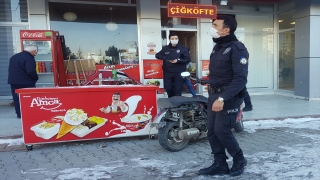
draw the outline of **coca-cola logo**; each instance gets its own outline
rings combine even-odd
[[[40,32],[28,33],[30,32],[24,32],[22,35],[22,37],[35,38],[43,38],[44,37],[44,33]]]

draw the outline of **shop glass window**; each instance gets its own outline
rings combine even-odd
[[[1,0],[0,3],[0,22],[28,22],[28,16],[27,5],[27,1],[25,0]]]
[[[269,15],[238,15],[237,14],[236,19],[238,23],[237,31],[251,31],[253,32],[260,31],[267,32],[265,31],[272,32],[273,32],[274,28],[273,23],[273,15],[271,14]]]
[[[171,3],[177,3],[192,4],[197,4],[197,0],[171,0]],[[160,5],[165,6],[166,6],[169,1],[167,0],[160,0]]]
[[[293,10],[289,11],[287,11],[285,12],[279,13],[279,30],[289,29],[291,28],[295,28],[295,17],[294,15],[295,11]]]
[[[274,37],[273,18],[273,14],[237,14],[235,17],[238,23],[238,27],[235,34],[238,40],[244,43],[248,50],[250,55],[249,60],[249,65],[248,82],[247,87],[251,88],[254,87],[268,88],[272,88],[273,74],[274,52]]]
[[[128,0],[90,0],[90,2],[100,2],[115,3],[128,3]],[[80,1],[89,1],[87,0],[77,0]]]
[[[226,5],[222,5],[218,4],[217,6],[218,8],[218,12],[222,10],[243,11],[248,12],[273,12],[274,10],[274,4],[272,3],[260,3],[242,2],[232,1],[228,1],[228,4]]]
[[[161,26],[165,28],[181,28],[196,29],[197,27],[197,19],[195,18],[176,18],[168,17],[167,10],[167,8],[161,8]]]
[[[103,64],[139,64],[138,45],[137,14],[136,7],[130,6],[115,6],[105,5],[62,3],[55,3],[49,3],[50,29],[57,31],[64,36],[66,47],[65,60],[67,55],[70,55],[71,59],[86,59],[91,58],[95,59],[96,63]],[[73,12],[69,13],[66,18],[66,12]]]
[[[254,32],[256,33],[248,32],[250,33],[238,32],[236,30],[235,34],[238,40],[244,43],[247,48],[250,55],[249,60],[248,80],[247,87],[250,88],[254,87],[265,88],[272,88],[273,73],[274,53],[274,34],[265,32]]]

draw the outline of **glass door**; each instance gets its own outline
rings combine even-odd
[[[279,33],[279,68],[278,72],[279,76],[279,89],[288,90],[294,90],[294,76],[295,68],[294,70],[295,64],[294,65],[295,59],[295,32],[293,29],[292,31],[282,32],[284,33]]]
[[[189,30],[177,29],[171,30],[173,29],[168,29],[166,30],[162,30],[162,47],[169,44],[169,34],[172,32],[176,33],[178,36],[179,40],[179,44],[189,48],[190,52],[191,64],[187,67],[187,71],[188,71],[191,73],[196,74],[196,69],[198,61],[197,58],[198,57],[197,52],[197,32],[194,30]],[[185,92],[189,92],[189,91],[185,86],[184,90]]]
[[[36,63],[36,70],[38,74],[39,78],[39,79],[36,84],[37,87],[53,87],[54,85],[54,80],[52,62],[52,45],[51,41],[23,41],[23,46],[25,47],[29,44],[33,44],[38,46],[38,53],[35,57]]]

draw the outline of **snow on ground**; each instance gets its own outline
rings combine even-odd
[[[314,140],[310,143],[294,145],[294,141],[290,147],[282,146],[280,148],[285,149],[285,152],[278,153],[272,152],[258,152],[260,153],[246,155],[249,162],[244,173],[241,177],[245,178],[254,176],[263,179],[273,180],[292,179],[320,179],[320,173],[319,169],[320,159],[318,154],[320,145],[320,138],[316,135],[304,133],[299,133],[298,135],[310,138]],[[196,169],[188,167],[187,161],[166,161],[157,159],[157,157],[145,159],[143,157],[140,157],[129,160],[135,164],[127,168],[142,168],[151,167],[155,171],[159,173],[159,177],[168,176],[172,178],[182,177],[188,174],[195,179],[206,179],[206,177],[195,175]],[[320,130],[320,119],[312,118],[302,118],[300,119],[272,120],[248,121],[244,121],[245,131],[250,133],[254,133],[259,129],[270,129],[287,127],[288,130],[298,128],[303,128],[316,130]],[[112,173],[117,171],[117,169],[126,166],[126,163],[118,161],[119,162],[111,162],[108,164],[97,165],[91,168],[71,168],[56,172],[58,175],[57,179],[62,179],[83,178],[88,179],[101,178],[112,179]],[[12,144],[15,143],[22,143],[22,139],[12,140],[0,140],[0,144],[4,142]],[[30,170],[25,173],[41,172],[47,174],[45,170]],[[181,171],[171,170],[178,165],[181,167]],[[196,167],[200,167],[203,165],[197,164],[200,162],[191,162],[195,165],[199,165]],[[87,176],[85,172],[90,172],[90,176]]]
[[[245,121],[244,123],[245,131],[252,133],[256,132],[257,129],[271,129],[283,127],[294,128],[303,128],[319,130],[320,128],[320,119],[318,118],[303,118],[295,119],[287,118],[289,119],[281,120],[267,120],[249,121]]]
[[[8,146],[16,145],[20,145],[24,144],[23,138],[18,138],[16,139],[0,139],[0,144],[8,144]]]

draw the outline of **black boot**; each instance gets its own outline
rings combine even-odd
[[[251,105],[252,106],[248,106],[250,105],[246,106],[242,109],[244,112],[251,111],[253,110],[253,106]]]
[[[230,171],[230,175],[232,176],[236,176],[240,175],[244,172],[244,168],[247,164],[247,162],[246,158],[243,157],[241,160],[235,160],[232,167]]]
[[[226,161],[214,161],[214,162],[210,167],[202,169],[199,170],[198,175],[222,175],[227,174],[229,173],[229,169],[228,165]]]

